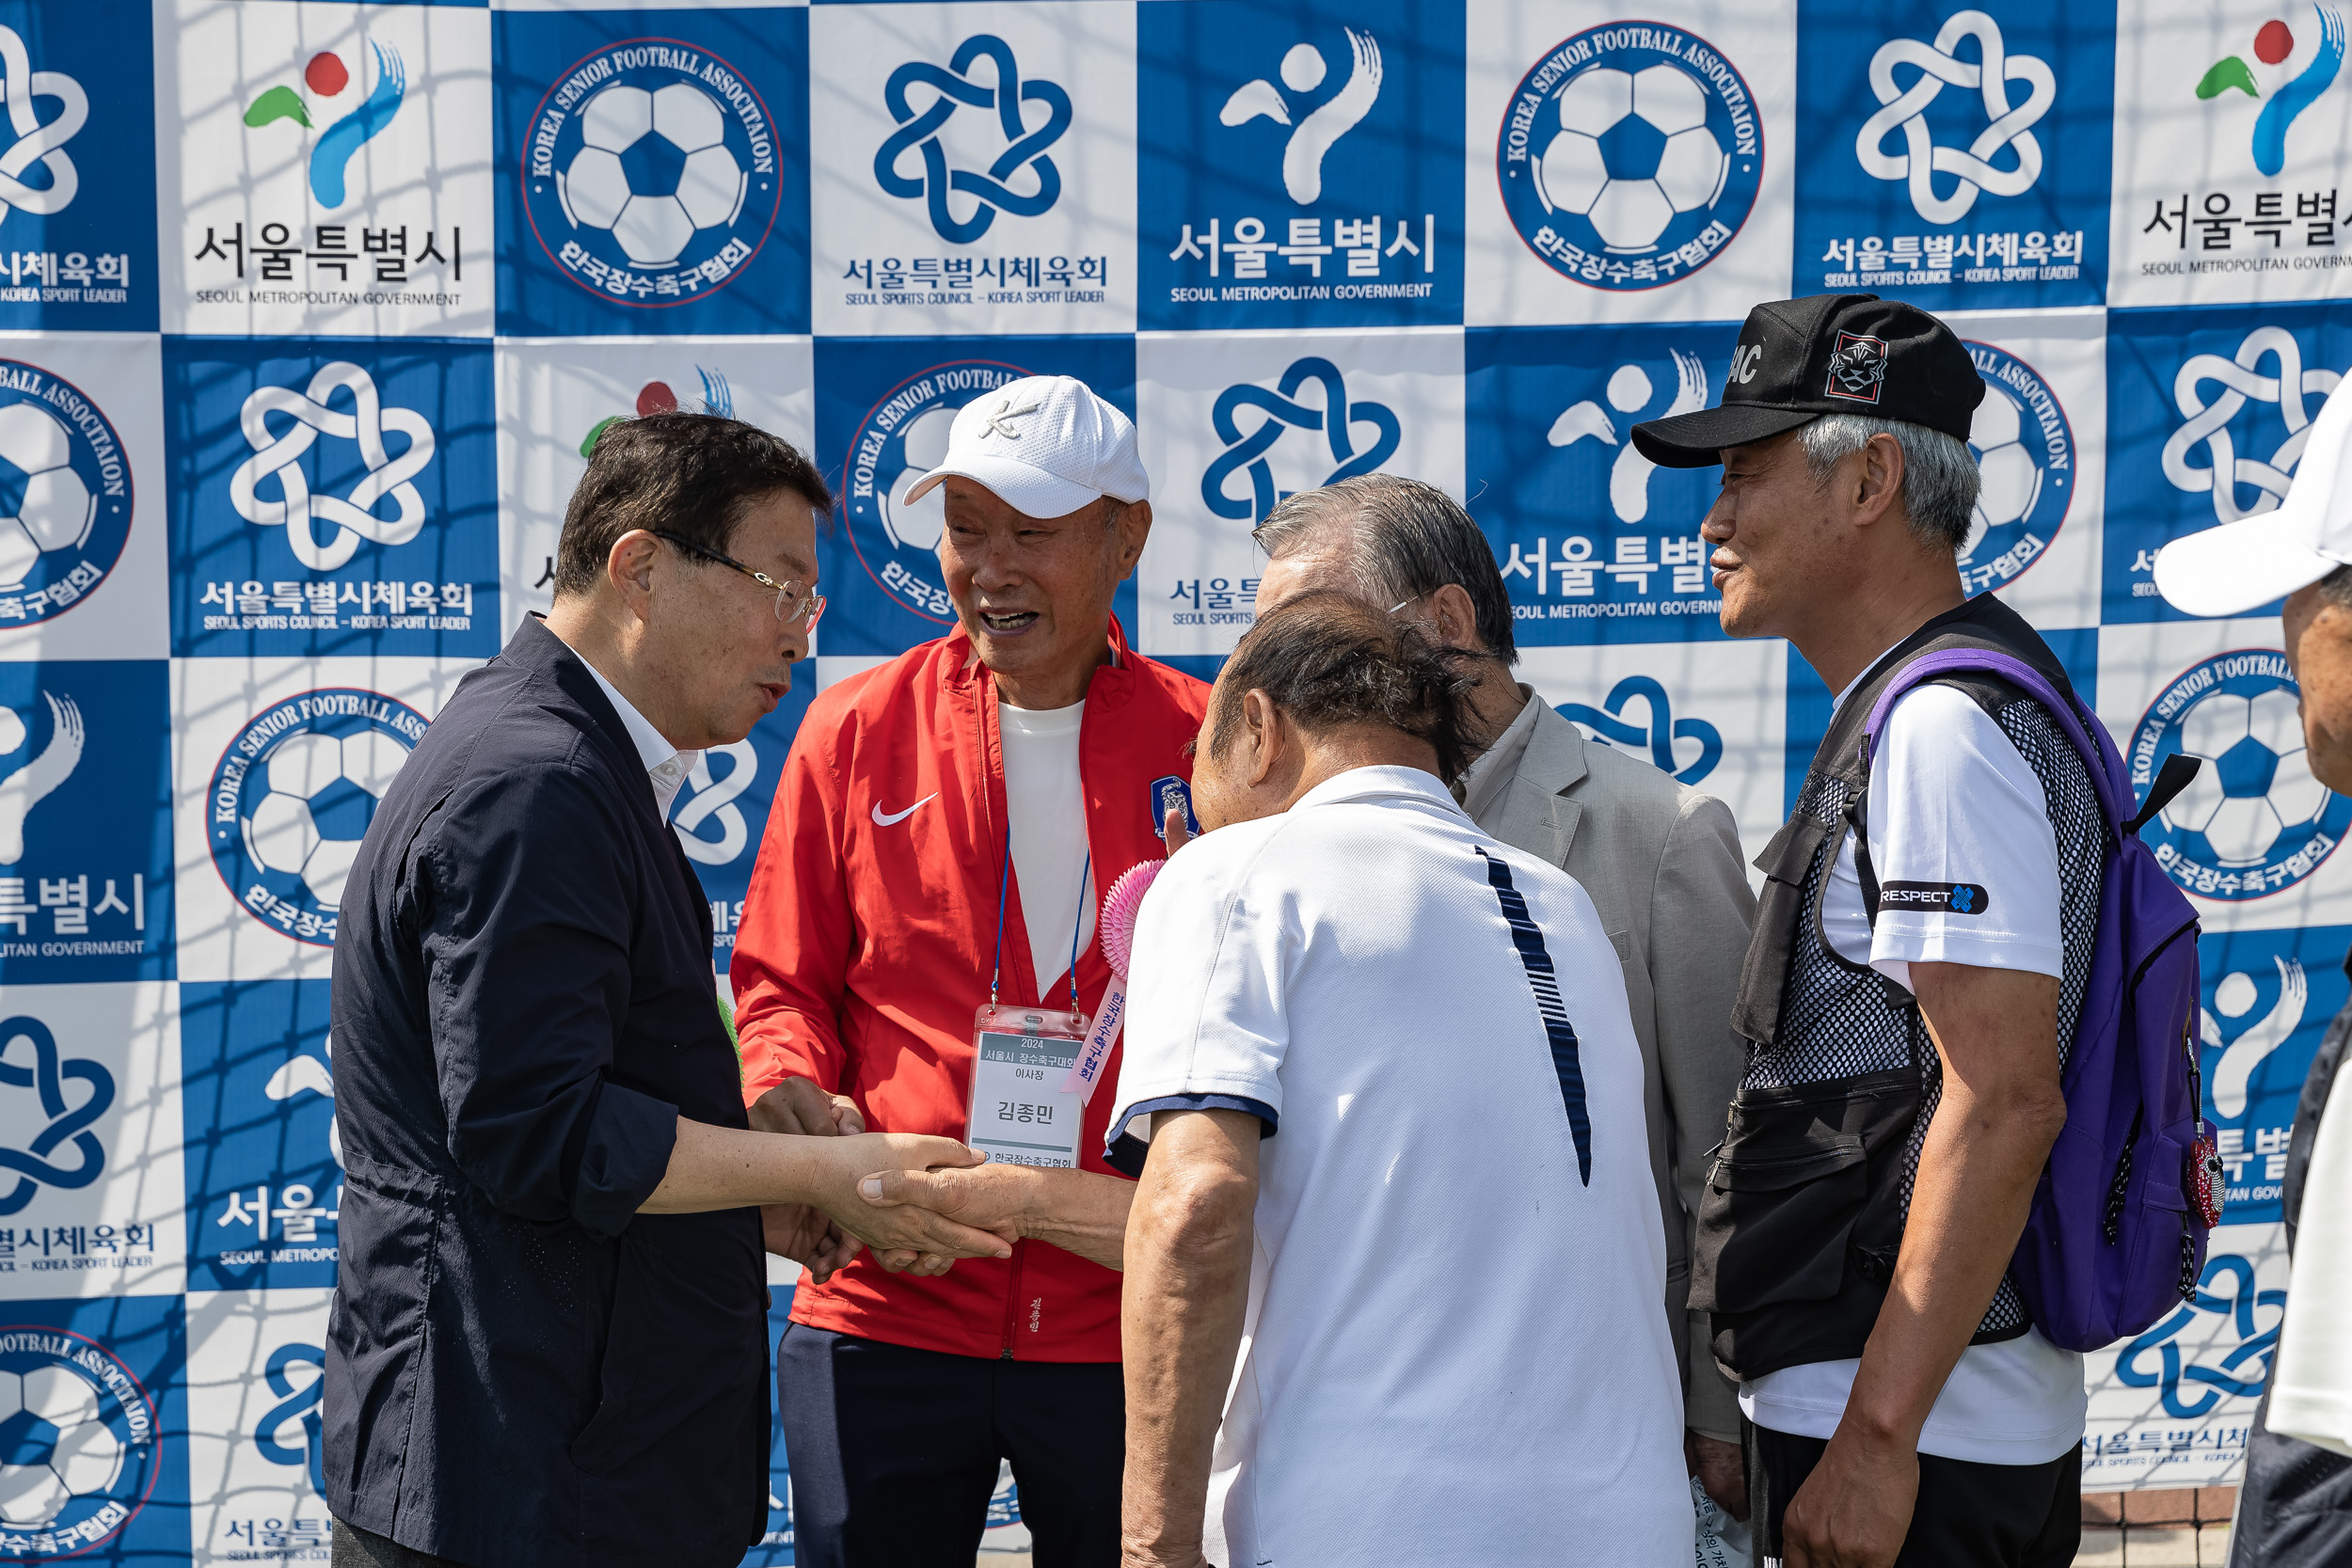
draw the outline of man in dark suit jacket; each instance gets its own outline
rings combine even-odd
[[[857,1244],[822,1216],[840,1213],[874,1244],[904,1245],[922,1228],[961,1255],[1005,1256],[1006,1243],[913,1209],[877,1212],[854,1195],[866,1173],[975,1159],[953,1139],[872,1134],[816,1095],[801,1112],[812,1137],[748,1131],[737,1060],[714,991],[707,902],[664,818],[697,748],[738,741],[784,697],[818,612],[813,516],[831,501],[812,466],[786,442],[731,420],[673,413],[616,426],[602,436],[564,521],[552,613],[525,621],[502,654],[464,680],[386,795],[352,870],[333,970],[340,1134],[347,1169],[339,1278],[326,1356],[325,1468],[338,1564],[509,1568],[733,1564],[764,1531],[770,1441],[761,1213],[771,1209],[771,1241],[826,1272]]]

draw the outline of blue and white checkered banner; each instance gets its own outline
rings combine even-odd
[[[2201,1027],[2231,1207],[2197,1300],[2092,1364],[2091,1487],[2210,1483],[2233,1478],[2281,1314],[2280,1188],[2287,1127],[2352,942],[2352,807],[2310,774],[2275,617],[2190,623],[2154,595],[2151,558],[2171,537],[2279,505],[2318,405],[2352,365],[2352,98],[2345,0],[1654,1],[1627,15],[1593,0],[933,0],[914,4],[356,4],[321,0],[0,1],[0,1561],[326,1561],[317,1384],[342,1192],[326,989],[343,878],[377,800],[459,678],[548,597],[563,506],[608,421],[677,406],[732,414],[810,448],[843,500],[820,553],[832,611],[789,704],[695,769],[672,817],[709,896],[723,967],[781,762],[817,689],[948,629],[938,497],[906,499],[962,404],[1022,373],[1075,373],[1137,419],[1158,526],[1118,610],[1142,650],[1207,676],[1250,624],[1261,564],[1248,534],[1281,497],[1351,473],[1407,473],[1457,495],[1486,528],[1512,597],[1525,681],[1587,732],[1729,801],[1751,851],[1777,826],[1829,707],[1819,679],[1782,645],[1725,641],[1697,531],[1712,480],[1643,460],[1631,425],[1721,398],[1740,321],[1757,301],[1832,290],[1899,294],[1952,318],[1990,388],[1971,436],[1986,482],[1961,568],[2042,627],[2145,784],[2174,751],[2212,762],[2146,832],[2210,932]],[[790,1488],[778,1442],[770,1534],[746,1561],[791,1561]]]

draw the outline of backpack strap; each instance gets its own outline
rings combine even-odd
[[[2103,724],[2084,722],[2087,717],[2078,701],[2060,693],[2040,671],[2015,656],[1991,649],[1951,648],[1925,655],[1905,667],[1881,692],[1866,722],[1861,748],[1866,768],[1874,756],[1877,742],[1895,703],[1915,687],[1947,676],[1966,673],[1990,674],[2015,686],[2048,710],[2084,762],[2107,826],[2120,835],[2136,816],[2123,763]]]
[[[2040,671],[2011,654],[1984,648],[1949,648],[1927,654],[1903,668],[1882,689],[1865,723],[1860,753],[1866,773],[1874,757],[1877,743],[1896,702],[1918,686],[1956,674],[1990,674],[2016,687],[2049,711],[2086,766],[2106,826],[2119,838],[2134,834],[2195,777],[2201,759],[2176,754],[2167,760],[2145,804],[2135,812],[2125,767],[2104,725],[2090,720],[2079,701],[2058,691]],[[1854,793],[1846,811],[1854,835],[1856,869],[1867,917],[1874,926],[1880,904],[1880,885],[1868,854],[1866,823],[1867,787]]]

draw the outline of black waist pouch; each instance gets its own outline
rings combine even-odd
[[[1743,1088],[1738,1093],[1699,1207],[1690,1305],[1710,1313],[1714,1357],[1734,1377],[1750,1380],[1784,1367],[1859,1356],[1882,1306],[1902,1238],[1904,1162],[1922,1097],[1917,1067],[1788,1087]]]

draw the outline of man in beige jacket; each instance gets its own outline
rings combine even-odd
[[[1692,1229],[1711,1149],[1721,1139],[1744,1057],[1727,1024],[1755,910],[1732,816],[1723,801],[1682,784],[1648,762],[1595,743],[1509,673],[1516,657],[1508,594],[1483,531],[1444,493],[1413,480],[1375,473],[1288,498],[1254,534],[1270,560],[1258,590],[1259,613],[1304,590],[1339,588],[1423,624],[1441,642],[1477,654],[1475,705],[1486,749],[1454,788],[1478,826],[1504,842],[1562,867],[1585,888],[1620,958],[1643,1064],[1648,1142],[1667,1243],[1666,1309],[1684,1373],[1687,1457],[1711,1495],[1737,1517],[1746,1516],[1735,1389],[1713,1367],[1708,1323],[1687,1312]]]

